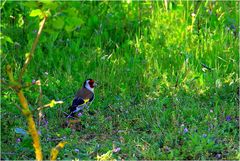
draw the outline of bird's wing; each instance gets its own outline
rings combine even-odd
[[[75,97],[72,103],[72,106],[69,107],[70,111],[73,112],[78,111],[84,108],[84,104],[85,106],[89,101],[89,99],[84,99],[80,97]]]
[[[91,99],[91,98],[93,94],[93,92],[92,92],[86,88],[82,88],[76,93],[75,97],[80,97],[85,100],[86,99]]]
[[[94,99],[94,94],[92,94],[91,99],[90,97],[89,102],[92,102]]]
[[[80,106],[86,103],[87,100],[82,99],[84,98],[79,97],[75,97],[72,103],[72,106],[75,107]]]
[[[88,107],[90,104],[88,103],[91,103],[94,99],[94,93],[93,93],[87,89],[85,88],[83,88],[79,90],[76,94],[74,100],[73,98],[72,106],[69,107],[71,108],[69,108],[71,112],[78,111],[84,108],[84,107]]]
[[[76,100],[76,104],[76,105],[87,104],[90,102],[92,102],[94,99],[94,93],[86,88],[83,88],[81,89],[76,93],[75,98],[76,99],[82,98],[79,100]],[[80,100],[80,103],[82,104],[77,104]]]

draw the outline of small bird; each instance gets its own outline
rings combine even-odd
[[[94,98],[94,88],[96,85],[96,84],[93,79],[87,79],[84,83],[82,88],[76,93],[74,98],[72,102],[72,105],[69,107],[70,113],[67,117],[67,118],[72,117],[74,117],[75,113],[76,113],[83,110],[85,107],[89,108],[90,104],[93,102]]]

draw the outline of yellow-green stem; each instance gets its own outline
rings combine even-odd
[[[20,90],[17,92],[18,98],[19,96],[20,103],[23,109],[22,110],[23,113],[27,120],[28,124],[28,130],[33,140],[33,147],[35,148],[36,160],[40,160],[44,159],[42,157],[42,152],[41,148],[40,141],[37,129],[36,130],[35,122],[34,122],[32,114],[28,106],[27,100],[26,99],[24,95],[22,90]]]

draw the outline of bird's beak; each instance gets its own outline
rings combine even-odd
[[[98,84],[94,82],[93,86],[96,87],[97,85]]]

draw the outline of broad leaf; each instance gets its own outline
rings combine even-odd
[[[43,13],[42,12],[40,9],[35,9],[37,10],[32,10],[30,14],[31,17],[36,17],[37,16],[41,17]]]

